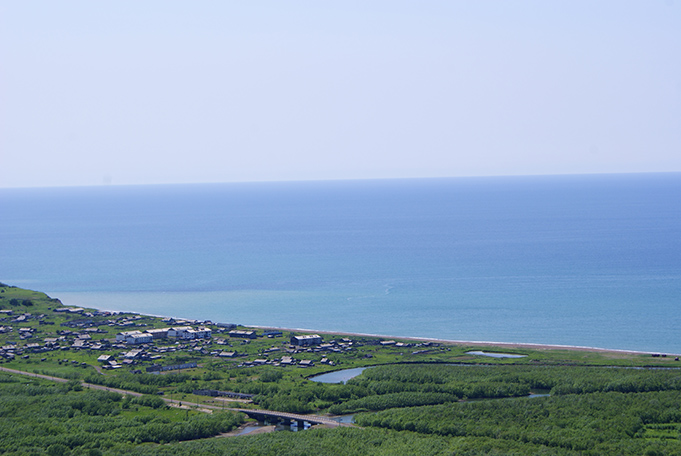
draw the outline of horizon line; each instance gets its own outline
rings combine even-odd
[[[681,171],[630,171],[626,172],[594,172],[572,173],[549,173],[527,174],[493,174],[446,176],[390,177],[366,177],[302,179],[246,180],[207,181],[187,182],[128,183],[116,184],[112,183],[90,184],[47,185],[25,186],[0,186],[0,190],[25,189],[53,189],[121,187],[176,186],[239,184],[278,183],[334,182],[367,181],[412,180],[472,179],[485,178],[513,178],[534,177],[601,176],[659,174],[669,175],[674,174],[681,174]]]

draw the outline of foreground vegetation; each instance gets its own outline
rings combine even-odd
[[[43,380],[28,379],[15,375],[0,374],[0,453],[7,454],[97,454],[110,449],[122,448],[127,451],[136,445],[147,442],[162,443],[211,437],[231,430],[244,421],[242,417],[230,412],[208,414],[190,410],[172,409],[156,396],[131,397],[112,392],[83,389],[79,382],[73,382],[57,384]]]
[[[154,359],[137,360],[114,370],[102,370],[97,358],[104,354],[120,356],[122,350],[114,341],[116,332],[129,328],[132,320],[137,327],[157,328],[168,324],[157,318],[127,314],[88,317],[95,323],[88,332],[101,348],[76,348],[70,343],[77,333],[62,339],[57,349],[31,351],[28,346],[58,337],[66,324],[79,317],[52,312],[62,304],[40,293],[0,286],[0,310],[9,310],[0,325],[13,328],[0,334],[0,347],[11,347],[0,367],[53,375],[70,381],[62,383],[0,372],[0,454],[99,455],[139,454],[282,455],[324,454],[329,455],[498,455],[502,454],[601,455],[681,455],[681,371],[675,357],[554,350],[513,349],[526,358],[496,359],[466,354],[477,347],[337,335],[324,335],[324,341],[344,340],[339,349],[312,347],[293,352],[288,342],[290,331],[273,338],[262,337],[244,342],[220,336],[220,326],[205,323],[216,332],[212,340],[193,342],[155,341],[158,354]],[[354,414],[357,426],[221,438],[214,438],[239,426],[246,416],[225,410],[231,406],[317,414]],[[309,381],[308,376],[338,368],[373,366],[345,384],[326,384]],[[159,374],[146,373],[147,365],[195,362],[196,367]],[[199,390],[218,390],[253,395],[250,399],[230,400],[193,394]],[[294,358],[312,360],[311,367],[275,363],[287,349]],[[138,396],[82,388],[83,382],[142,393]],[[218,354],[227,349],[239,355],[225,360]],[[32,327],[17,339],[22,327]]]

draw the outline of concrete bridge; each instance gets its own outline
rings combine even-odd
[[[330,418],[316,415],[304,415],[282,412],[266,410],[250,409],[230,408],[230,410],[241,412],[246,414],[251,418],[261,421],[281,421],[285,424],[296,422],[300,430],[304,428],[304,423],[306,422],[312,424],[323,424],[331,427],[346,426],[352,426],[351,424],[341,423]]]

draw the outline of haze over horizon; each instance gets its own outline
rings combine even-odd
[[[425,4],[397,1],[325,3],[300,1],[247,3],[209,1],[198,3],[167,1],[100,3],[96,2],[0,2],[0,188],[231,182],[659,172],[681,172],[681,3],[672,1],[647,2],[619,1],[430,2]]]
[[[113,187],[136,187],[159,186],[198,186],[253,184],[285,184],[329,182],[355,182],[420,180],[457,179],[486,179],[503,178],[556,177],[598,176],[663,175],[681,177],[681,171],[657,172],[644,172],[583,173],[545,174],[510,174],[488,175],[444,176],[431,176],[421,177],[417,176],[403,177],[399,176],[391,177],[336,178],[326,179],[290,179],[268,180],[246,180],[185,182],[138,182],[122,183],[108,182],[77,184],[47,185],[22,186],[6,187],[0,186],[0,190],[42,189],[46,190],[53,189]]]

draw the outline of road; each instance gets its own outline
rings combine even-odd
[[[332,426],[343,425],[328,418],[315,415],[302,415],[266,410],[245,409],[215,406],[205,404],[197,405],[197,407],[189,406],[187,401],[182,401],[166,398],[161,398],[170,406],[186,409],[192,409],[201,411],[207,413],[212,413],[213,410],[227,410],[249,414],[263,415],[273,417],[290,419],[300,421],[304,421]],[[1,367],[0,371],[20,375],[44,379],[57,382],[65,383],[70,380],[62,378]],[[139,397],[144,395],[137,392],[88,383],[82,382],[82,387],[93,389],[119,393],[119,394]]]

